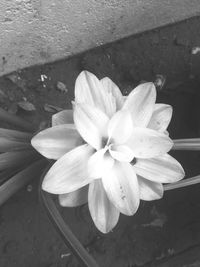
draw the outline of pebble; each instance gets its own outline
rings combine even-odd
[[[40,79],[43,83],[48,77],[44,74],[41,74]]]
[[[161,90],[163,87],[165,83],[166,79],[167,78],[163,75],[159,74],[157,74],[154,82],[155,87],[159,90]]]
[[[67,89],[65,84],[62,82],[58,81],[57,84],[57,89],[64,93],[67,93],[68,91],[68,89]]]
[[[192,50],[191,54],[192,53],[194,55],[195,55],[200,52],[200,47],[193,47]]]
[[[33,186],[32,185],[28,185],[27,187],[27,191],[30,192],[32,192],[33,188]]]

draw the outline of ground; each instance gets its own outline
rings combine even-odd
[[[158,74],[166,78],[166,82],[163,88],[158,88],[158,97],[157,102],[170,103],[174,109],[173,118],[169,128],[171,138],[199,137],[200,129],[200,18],[196,17],[168,27],[158,29],[125,39],[87,52],[72,58],[49,64],[25,69],[4,77],[0,78],[0,103],[3,108],[36,124],[40,122],[50,120],[52,114],[62,108],[70,108],[73,97],[74,83],[77,76],[81,70],[88,70],[94,73],[100,78],[108,76],[119,86],[124,94],[128,94],[132,88],[142,81],[155,81]],[[186,188],[166,192],[162,200],[151,202],[142,202],[136,215],[132,217],[121,216],[118,224],[114,231],[105,236],[96,230],[89,215],[87,206],[75,209],[61,209],[62,214],[80,240],[101,266],[110,267],[200,267],[200,184]],[[35,177],[34,181],[15,195],[0,208],[0,267],[66,267],[64,266],[75,267],[81,266],[65,246],[47,217],[38,197],[38,185],[39,177]],[[193,176],[200,173],[200,152],[173,152],[172,154],[183,164],[187,177]],[[27,104],[27,100],[34,105]]]

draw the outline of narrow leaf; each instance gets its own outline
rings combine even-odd
[[[21,171],[15,175],[7,181],[2,185],[0,187],[0,205],[1,205],[6,201],[14,194],[20,189],[28,183],[34,178],[39,178],[47,164],[47,161],[43,159],[40,160],[35,162],[25,169]]]
[[[5,123],[9,123],[11,124],[19,127],[20,128],[25,130],[26,131],[30,132],[34,132],[36,129],[35,125],[32,124],[22,119],[15,115],[11,114],[10,114],[6,111],[1,108],[0,109],[0,120],[7,122]]]
[[[35,159],[40,158],[40,156],[35,150],[31,151],[32,150],[27,150],[25,151],[17,151],[7,152],[0,154],[0,171],[1,171],[7,168],[12,168],[20,166],[23,166],[34,161]]]
[[[0,137],[0,153],[5,152],[13,151],[17,151],[27,149],[32,149],[31,144],[29,143],[21,142],[10,140],[4,137]]]
[[[25,141],[29,142],[33,135],[33,134],[25,132],[14,130],[2,128],[0,128],[0,137],[5,137],[12,140],[21,141]]]

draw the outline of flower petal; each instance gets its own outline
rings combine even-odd
[[[119,218],[119,212],[113,204],[109,200],[103,187],[101,179],[99,179],[94,181],[89,185],[88,202],[90,213],[95,224],[99,231],[103,233],[107,233],[113,229],[117,223]]]
[[[93,150],[91,146],[86,145],[82,145],[74,149],[67,153],[54,163],[54,164],[47,173],[43,181],[42,189],[50,193],[55,194],[63,194],[72,192],[88,184],[92,180],[89,177],[87,169],[88,160],[92,154]]]
[[[133,131],[131,136],[127,142],[126,145],[130,147],[133,151],[134,152],[134,156],[138,158],[150,158],[158,156],[164,154],[170,150],[172,148],[173,144],[172,140],[166,135],[162,133],[155,131],[151,129],[136,127]]]
[[[172,111],[173,111],[171,106],[170,105],[162,104],[156,104],[154,108],[154,110],[151,118],[149,123],[147,127],[151,129],[158,130],[156,131],[164,132],[167,128],[171,120],[172,115]]]
[[[53,127],[57,125],[64,124],[72,124],[74,123],[73,118],[73,110],[65,110],[61,111],[57,113],[52,116],[52,125]]]
[[[114,159],[110,156],[108,152],[106,154],[107,149],[104,148],[104,149],[99,150],[91,156],[88,162],[88,170],[90,177],[95,178],[101,178],[104,174],[105,173],[111,169],[114,163]]]
[[[69,125],[63,124],[65,125],[59,125],[52,127],[40,132],[35,136],[32,138],[31,143],[34,148],[41,154],[46,157],[52,159],[57,159],[59,158],[69,151],[77,146],[82,145],[83,141],[76,129],[75,130],[74,125]]]
[[[88,199],[88,185],[85,186],[77,190],[70,193],[64,194],[59,195],[59,202],[61,206],[66,207],[75,207],[80,206],[86,203],[87,203]]]
[[[137,210],[139,206],[139,190],[137,177],[135,172],[131,165],[128,163],[121,163],[116,162],[112,169],[104,175],[102,179],[103,185],[110,201],[113,203],[120,212],[126,215],[133,215]]]
[[[76,80],[75,87],[75,102],[78,103],[83,103],[98,107],[100,109],[107,114],[107,109],[110,109],[110,107],[107,108],[107,104],[109,104],[108,100],[107,102],[108,95],[107,91],[104,88],[102,84],[98,78],[93,74],[87,71],[82,71],[79,75]]]
[[[139,175],[151,181],[161,183],[171,183],[176,182],[180,180],[184,177],[185,174],[183,169],[180,163],[175,159],[166,153],[165,155],[159,156],[158,158],[142,159],[138,159],[136,163],[133,167],[138,175]]]
[[[132,133],[133,129],[133,125],[130,112],[126,110],[120,110],[113,116],[109,122],[108,127],[108,133],[109,139],[113,139],[116,144],[122,144],[126,142],[128,140]]]
[[[123,109],[127,109],[131,112],[133,123],[135,127],[146,127],[148,124],[152,115],[155,103],[156,97],[156,91],[155,87],[153,83],[143,83],[138,86],[130,93],[123,106]]]
[[[163,185],[160,183],[153,182],[143,178],[140,176],[139,175],[138,179],[140,194],[140,199],[147,201],[150,201],[162,198],[164,192]]]
[[[114,96],[116,103],[116,109],[119,110],[121,109],[124,103],[124,99],[122,94],[119,88],[118,87],[110,78],[106,77],[100,80],[100,81],[102,84],[105,90],[107,90],[108,93],[112,93],[113,97]]]
[[[74,107],[74,121],[77,129],[80,134],[85,141],[93,147],[97,149],[100,149],[102,145],[102,139],[107,133],[106,134],[107,128],[107,126],[109,119],[106,114],[96,107],[85,104],[75,104]]]
[[[112,145],[109,150],[110,153],[113,158],[119,161],[126,162],[131,162],[133,160],[134,156],[133,151],[128,147],[124,145]]]

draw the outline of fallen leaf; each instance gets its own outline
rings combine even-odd
[[[53,112],[58,112],[64,110],[62,108],[49,104],[45,104],[44,106],[44,110],[48,112],[55,113]]]
[[[36,110],[35,106],[31,103],[27,101],[22,101],[17,103],[19,107],[26,111],[30,111],[28,112],[32,111],[35,111]]]

